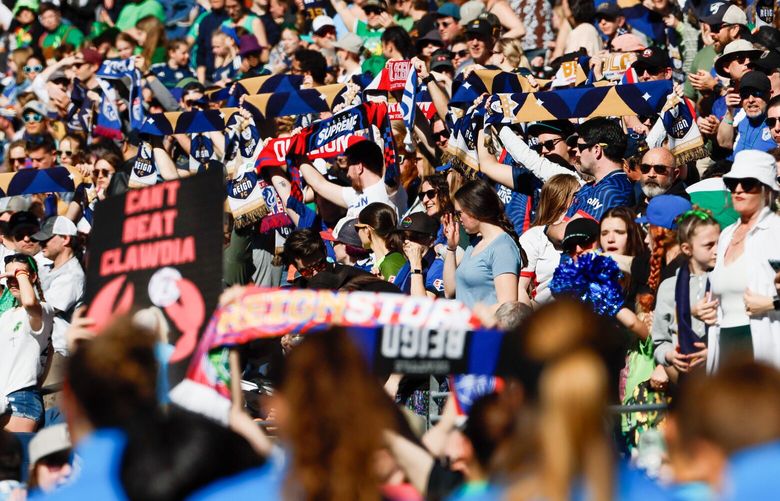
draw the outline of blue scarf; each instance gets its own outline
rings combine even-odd
[[[677,318],[678,330],[678,342],[681,353],[685,355],[701,351],[693,345],[698,342],[703,342],[707,345],[707,331],[708,329],[705,323],[705,334],[701,339],[697,336],[692,327],[690,299],[690,272],[688,264],[679,267],[675,291],[675,310]],[[710,290],[710,283],[708,278],[705,289],[705,292]]]

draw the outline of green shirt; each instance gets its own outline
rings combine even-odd
[[[84,38],[84,34],[77,28],[63,21],[54,32],[46,34],[41,44],[41,49],[53,48],[57,48],[65,43],[71,45],[75,48],[79,48],[83,42]]]
[[[707,72],[710,72],[714,66],[714,62],[717,55],[713,46],[711,45],[703,48],[697,53],[691,66],[690,73],[695,73],[700,70]],[[698,92],[691,85],[690,80],[686,79],[684,86],[684,95],[690,99],[696,101],[700,97]]]
[[[396,252],[392,252],[384,257],[384,258],[378,265],[379,270],[382,277],[385,281],[390,281],[395,277],[402,266],[406,263],[406,259],[402,253]]]
[[[366,22],[358,19],[356,22],[354,33],[359,36],[364,40],[364,48],[374,56],[381,56],[382,52],[381,37],[384,31],[384,28],[373,29],[368,26]]]
[[[165,11],[161,3],[157,0],[144,0],[139,3],[129,3],[122,8],[116,23],[116,28],[123,32],[134,27],[142,19],[148,16],[153,16],[165,23],[166,19],[165,15]]]
[[[394,21],[400,26],[403,27],[409,33],[412,29],[414,24],[414,20],[411,16],[405,17],[401,17],[397,13],[394,17]]]

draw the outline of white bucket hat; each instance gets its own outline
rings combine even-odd
[[[777,181],[777,176],[776,163],[773,156],[765,152],[757,150],[742,150],[736,154],[731,170],[722,177],[726,178],[737,179],[752,178],[756,179],[769,188],[776,192],[780,191],[780,186]]]

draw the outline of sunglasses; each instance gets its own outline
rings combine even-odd
[[[746,99],[750,97],[760,98],[764,98],[764,93],[757,89],[749,88],[745,88],[740,90],[739,94],[741,99]]]
[[[775,117],[767,117],[765,120],[765,124],[770,128],[774,128],[780,119]]]
[[[531,147],[534,151],[539,152],[543,150],[552,151],[557,144],[563,140],[561,137],[556,139],[548,140],[547,141],[539,142]]]
[[[9,157],[9,161],[13,164],[24,164],[26,161],[26,157],[19,157],[15,158]]]
[[[646,73],[652,76],[656,76],[663,72],[665,68],[660,68],[639,64],[641,65],[634,65],[633,67],[637,75],[640,76]]]
[[[439,28],[446,28],[453,24],[453,22],[449,21],[444,21],[440,20],[436,22]]]
[[[37,113],[27,113],[22,116],[24,123],[35,122],[40,122],[43,120],[43,116],[41,114]]]
[[[114,173],[109,170],[104,168],[97,168],[92,171],[94,176],[97,177],[103,176],[104,177],[108,177],[112,175]]]
[[[363,9],[366,15],[372,15],[370,14],[379,15],[385,11],[381,9],[374,7],[368,7]]]
[[[719,32],[721,29],[733,26],[732,24],[712,24],[711,23],[710,28],[713,33]]]
[[[592,148],[597,145],[599,145],[603,147],[608,146],[606,143],[581,143],[577,142],[576,147],[580,153],[584,152],[584,151]]]
[[[723,181],[729,191],[732,193],[736,192],[737,187],[741,185],[743,192],[748,193],[754,192],[761,184],[760,180],[753,178],[723,178]]]
[[[4,262],[6,265],[12,262],[15,262],[25,264],[29,266],[33,272],[37,273],[38,269],[34,259],[30,256],[23,254],[18,253],[4,257]]]
[[[22,70],[26,73],[36,72],[40,72],[43,70],[43,66],[39,64],[35,65],[25,65]]]
[[[58,149],[57,154],[61,156],[65,156],[69,157],[73,155],[73,151],[67,150],[59,150]]]
[[[667,175],[669,171],[670,167],[665,165],[657,164],[645,164],[643,163],[639,165],[639,169],[642,174],[648,174],[652,169],[658,175]]]
[[[436,197],[437,193],[437,190],[433,189],[429,189],[431,190],[421,191],[418,195],[419,199],[423,202],[426,198],[432,200]]]
[[[448,141],[450,136],[449,132],[445,130],[435,133],[435,134],[439,141]]]
[[[323,259],[313,264],[302,267],[297,270],[300,275],[306,278],[312,277],[315,274],[324,270],[327,264],[327,260]]]
[[[454,56],[460,58],[466,57],[469,53],[470,52],[466,49],[464,49],[453,53]]]

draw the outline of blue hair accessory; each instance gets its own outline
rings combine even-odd
[[[614,259],[610,257],[596,253],[586,253],[579,256],[576,261],[572,260],[560,264],[556,269],[549,287],[553,295],[557,297],[566,296],[574,297],[590,305],[597,314],[604,316],[614,316],[623,307],[624,301],[622,290],[619,281],[622,277],[622,273]]]

